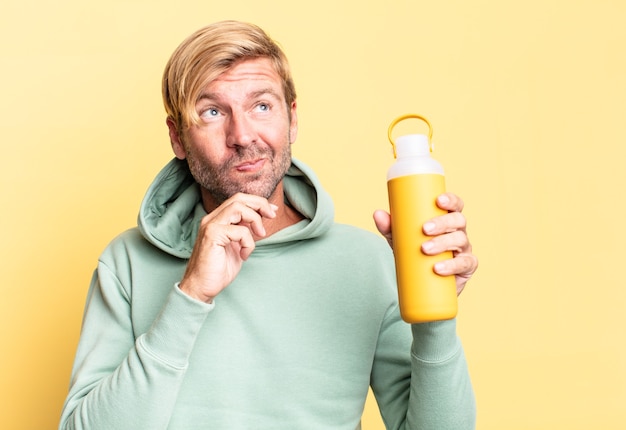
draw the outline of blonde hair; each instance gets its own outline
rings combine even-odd
[[[195,109],[195,105],[201,93],[211,82],[238,62],[247,59],[265,57],[271,60],[276,71],[282,79],[285,98],[288,108],[297,97],[287,58],[281,49],[262,29],[255,25],[236,21],[221,21],[202,28],[192,34],[179,45],[170,58],[164,71],[162,83],[162,93],[165,109],[168,116],[180,130],[199,123],[200,119]]]

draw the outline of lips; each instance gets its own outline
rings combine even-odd
[[[262,158],[260,159],[252,160],[239,163],[235,167],[236,170],[240,172],[255,172],[259,170],[264,166],[266,159]]]

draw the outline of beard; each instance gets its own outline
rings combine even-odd
[[[291,164],[291,145],[287,144],[279,153],[270,148],[262,149],[254,145],[246,147],[237,147],[237,153],[225,163],[220,165],[212,164],[205,160],[199,159],[191,152],[187,151],[187,162],[192,175],[201,187],[208,191],[218,205],[239,192],[260,196],[268,199],[275,191],[287,172]],[[254,159],[265,158],[270,165],[270,169],[251,174],[244,174],[238,178],[233,176],[234,166]]]

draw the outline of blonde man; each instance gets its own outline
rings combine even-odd
[[[475,413],[474,396],[454,320],[408,326],[399,318],[392,251],[381,236],[334,222],[332,201],[308,166],[291,157],[290,147],[296,138],[298,125],[296,95],[287,60],[278,46],[258,26],[229,21],[213,24],[191,35],[173,54],[163,75],[163,93],[170,138],[175,157],[156,177],[142,202],[137,226],[114,239],[101,256],[91,284],[69,392],[59,429],[358,429],[369,386],[374,390],[384,422],[389,429],[474,429]],[[478,265],[466,235],[461,200],[451,193],[440,197],[438,205],[451,212],[432,221],[430,254],[453,249],[456,257],[445,262],[440,274],[456,274],[459,293]],[[378,210],[374,218],[381,233],[390,238],[389,214]]]

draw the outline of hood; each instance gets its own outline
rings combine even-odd
[[[160,172],[149,187],[141,205],[138,217],[138,227],[145,238],[159,249],[180,258],[189,258],[195,242],[200,221],[207,213],[202,205],[200,189],[189,171],[186,161],[174,158]],[[330,196],[322,187],[314,172],[303,163],[292,158],[292,163],[284,179],[284,192],[286,201],[308,219],[297,224],[298,228],[289,227],[257,242],[257,247],[314,238],[323,234],[330,228],[334,220],[334,207]]]

